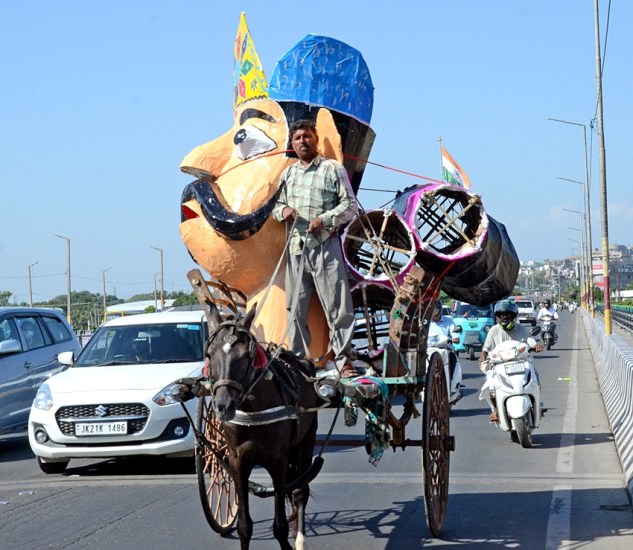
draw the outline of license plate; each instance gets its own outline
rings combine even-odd
[[[507,365],[505,368],[507,374],[516,374],[525,372],[525,366],[520,364],[515,364],[511,365]]]
[[[75,423],[75,436],[97,436],[118,435],[127,434],[127,421],[120,421],[118,422],[88,423]]]

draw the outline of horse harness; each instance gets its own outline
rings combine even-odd
[[[275,349],[270,357],[249,330],[244,327],[236,320],[228,320],[219,324],[209,337],[207,343],[207,348],[218,336],[223,329],[230,328],[230,332],[222,337],[223,344],[231,346],[238,340],[237,332],[246,333],[249,339],[249,363],[243,378],[240,382],[227,378],[223,378],[213,381],[211,388],[212,397],[220,387],[232,387],[238,391],[236,417],[230,423],[242,426],[252,426],[268,424],[293,419],[298,421],[304,413],[318,411],[321,407],[306,410],[300,406],[297,383],[292,374],[294,372],[308,380],[311,378],[300,370],[295,368],[279,357],[280,348]],[[274,380],[282,400],[284,404],[261,411],[250,412],[242,411],[239,407],[245,400],[253,398],[252,391],[262,379]],[[211,379],[210,367],[205,374]]]

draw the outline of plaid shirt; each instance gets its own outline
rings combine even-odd
[[[301,253],[303,242],[311,249],[328,239],[334,231],[351,220],[357,212],[357,203],[347,174],[343,166],[336,161],[317,155],[305,170],[300,161],[286,168],[280,177],[280,185],[283,185],[277,204],[273,211],[273,217],[278,221],[283,221],[282,212],[287,205],[299,213],[297,219],[289,247],[289,254],[297,255]],[[318,238],[306,232],[309,222],[318,216],[323,220],[325,227]]]

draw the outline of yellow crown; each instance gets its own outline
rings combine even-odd
[[[234,110],[247,101],[268,98],[268,84],[251,35],[247,25],[244,12],[242,11],[235,42],[234,57],[234,71],[233,106]]]

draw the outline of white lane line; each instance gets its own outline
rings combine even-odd
[[[576,431],[576,421],[578,405],[577,365],[578,355],[577,351],[579,335],[578,324],[576,323],[569,376],[570,380],[567,404],[563,424],[563,431],[557,457],[556,472],[562,474],[572,474],[574,466],[574,435]],[[572,486],[559,484],[554,486],[551,502],[546,537],[546,550],[554,550],[568,547],[570,538],[571,518],[571,508]]]

